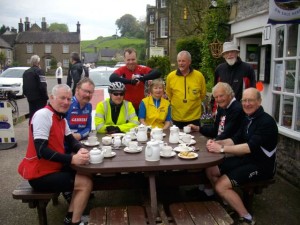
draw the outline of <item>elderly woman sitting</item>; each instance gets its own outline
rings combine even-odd
[[[150,96],[147,97],[142,100],[139,107],[139,115],[138,115],[140,123],[141,123],[145,125],[153,127],[157,127],[165,129],[169,128],[171,121],[171,112],[170,105],[169,101],[163,98],[164,92],[164,83],[162,79],[156,79],[151,82],[150,87]]]

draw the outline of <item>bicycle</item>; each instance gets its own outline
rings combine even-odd
[[[10,90],[6,90],[0,89],[0,99],[5,100],[12,109],[12,117],[14,126],[16,123],[17,125],[19,115],[19,111],[17,103],[15,99],[16,99],[16,96],[14,92]]]

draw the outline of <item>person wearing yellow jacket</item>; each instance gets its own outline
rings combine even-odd
[[[205,97],[206,93],[206,86],[205,79],[201,72],[191,68],[191,54],[187,51],[180,51],[177,56],[178,69],[173,71],[169,73],[166,79],[166,93],[171,104],[171,115],[173,124],[177,126],[181,129],[189,124],[200,126],[201,106],[202,101]]]
[[[171,112],[170,105],[169,101],[164,98],[163,99],[164,91],[164,84],[163,80],[160,78],[152,81],[149,88],[150,88],[150,93],[151,95],[143,99],[140,104],[139,109],[139,121],[143,124],[148,126],[149,125],[153,128],[157,127],[160,128],[167,129],[170,127],[171,119]]]
[[[138,118],[135,112],[135,110],[131,102],[124,100],[125,90],[125,85],[120,82],[112,82],[108,88],[108,90],[110,97],[98,103],[96,107],[95,120],[95,125],[97,133],[108,133],[110,134],[115,133],[126,132],[130,131],[130,129],[139,125]]]

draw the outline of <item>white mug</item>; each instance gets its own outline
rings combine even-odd
[[[183,128],[183,132],[187,134],[191,132],[191,127],[189,126],[184,126]]]
[[[128,144],[128,146],[129,150],[134,151],[138,148],[138,142],[136,141],[130,141]]]
[[[170,156],[172,153],[172,147],[170,146],[163,146],[162,149],[162,153],[166,156]]]
[[[103,145],[110,145],[112,142],[112,137],[106,136],[104,137],[102,137],[102,141]]]
[[[110,146],[102,146],[102,151],[104,152],[104,156],[111,156],[112,152],[112,147]]]
[[[181,140],[185,143],[189,144],[191,141],[191,135],[187,134],[181,136]]]
[[[95,145],[96,144],[98,139],[97,138],[96,136],[90,136],[92,137],[88,137],[88,143],[91,145]]]

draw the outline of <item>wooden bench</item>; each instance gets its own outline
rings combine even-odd
[[[254,194],[261,194],[264,188],[266,188],[270,185],[275,183],[275,179],[273,177],[273,179],[262,181],[251,182],[243,185],[239,188],[242,190],[243,196],[243,201],[247,209],[250,213],[254,212],[252,210]]]
[[[52,198],[53,202],[53,206],[58,204],[58,193],[46,192],[40,192],[34,191],[30,185],[27,180],[23,180],[12,193],[13,198],[16,199],[22,200],[23,203],[28,203],[30,209],[31,208],[37,208],[38,215],[39,225],[47,225],[47,216],[46,209],[47,205]]]
[[[230,225],[234,222],[230,216],[222,206],[218,202],[212,201],[206,202],[190,202],[174,203],[169,206],[169,210],[172,218],[176,225],[204,225],[202,224],[209,225]]]
[[[146,216],[145,209],[141,206],[123,206],[119,207],[100,207],[94,208],[90,210],[89,219],[89,224],[98,225],[106,224],[115,225],[147,225],[148,220]]]

